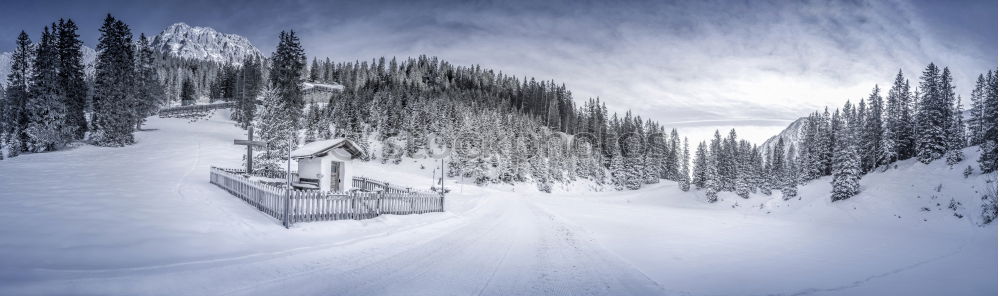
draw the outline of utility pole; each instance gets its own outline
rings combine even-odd
[[[291,163],[292,139],[291,135],[288,140],[287,150],[286,173],[286,182],[284,214],[283,225],[287,230],[290,226],[289,216],[290,210],[290,202],[292,186],[291,171]]]

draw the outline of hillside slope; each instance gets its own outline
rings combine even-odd
[[[724,192],[719,203],[707,204],[700,191],[680,192],[672,181],[624,192],[591,192],[564,186],[561,193],[545,194],[528,185],[479,187],[452,179],[445,213],[380,217],[372,220],[301,223],[289,229],[207,182],[209,166],[239,166],[242,146],[232,145],[232,139],[245,136],[221,113],[205,121],[151,118],[134,146],[115,148],[80,146],[65,151],[25,155],[0,162],[0,238],[0,295],[99,294],[154,295],[271,295],[275,294],[308,295],[338,291],[354,295],[409,293],[423,294],[570,295],[996,295],[997,224],[980,227],[973,222],[977,198],[968,195],[993,176],[977,175],[968,179],[938,163],[903,162],[895,169],[866,176],[860,196],[832,204],[827,180],[821,179],[800,188],[801,199],[782,201],[779,197],[755,195],[746,200]],[[399,166],[372,162],[358,165],[359,174],[419,188],[429,187],[434,161],[405,159]],[[927,206],[953,198],[963,203],[961,211]]]

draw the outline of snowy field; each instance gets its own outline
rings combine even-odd
[[[830,203],[828,178],[813,182],[798,191],[802,198],[782,202],[779,197],[752,196],[748,201],[724,192],[719,203],[707,205],[699,192],[682,193],[669,181],[637,191],[600,193],[566,189],[543,195],[527,185],[482,187],[452,182],[445,213],[380,217],[372,220],[301,223],[289,229],[207,182],[209,166],[239,167],[243,147],[232,145],[233,138],[243,138],[242,131],[218,115],[203,121],[152,118],[133,147],[101,148],[83,145],[65,151],[24,155],[0,163],[0,295],[595,295],[997,295],[997,226],[978,227],[979,193],[995,185],[995,175],[962,178],[961,170],[975,161],[970,159],[950,170],[941,161],[926,165],[908,161],[889,171],[866,176],[862,182],[863,193],[847,201]],[[405,161],[400,167],[366,163],[358,174],[421,188],[430,186],[433,165]],[[949,209],[952,198],[962,205]],[[969,149],[967,157],[974,160],[976,151]]]

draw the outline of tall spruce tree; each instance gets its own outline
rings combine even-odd
[[[185,78],[182,83],[180,95],[181,104],[185,106],[195,104],[197,99],[196,96],[196,90],[193,83],[190,78]]]
[[[710,154],[707,159],[704,177],[704,182],[706,190],[705,196],[707,201],[711,203],[718,201],[718,194],[721,190],[721,186],[719,183],[718,162],[715,154]]]
[[[983,139],[983,130],[986,124],[983,120],[985,104],[985,97],[987,89],[987,82],[982,73],[977,78],[975,86],[971,94],[970,119],[967,129],[969,134],[969,145],[978,145],[982,143]]]
[[[917,159],[925,164],[944,156],[947,149],[947,129],[950,124],[949,120],[951,112],[949,105],[943,90],[942,75],[938,67],[931,63],[925,69],[921,78],[920,87],[921,95],[917,118],[916,128],[918,132],[917,147]]]
[[[886,97],[885,120],[885,128],[887,136],[891,134],[893,138],[887,140],[886,142],[895,146],[891,152],[882,153],[891,156],[895,156],[895,159],[905,159],[912,157],[912,153],[915,140],[913,133],[913,126],[911,94],[908,83],[900,70],[897,75]]]
[[[690,159],[688,138],[684,137],[683,154],[681,160],[681,174],[679,182],[679,186],[682,191],[686,192],[690,190],[691,180],[691,173],[689,168],[691,159]]]
[[[867,99],[868,107],[859,120],[863,120],[862,138],[860,147],[863,159],[862,164],[862,171],[867,172],[880,165],[885,161],[884,156],[884,150],[882,146],[886,142],[883,140],[884,134],[883,109],[883,104],[881,94],[877,84]]]
[[[998,155],[997,142],[997,136],[998,130],[997,126],[998,120],[998,71],[987,72],[986,90],[984,96],[983,113],[981,122],[984,126],[982,128],[983,140],[980,146],[981,154],[978,161],[982,172],[987,173],[992,172],[997,170],[997,159]]]
[[[279,43],[276,50],[271,56],[270,85],[281,99],[283,113],[288,116],[292,130],[299,130],[305,106],[302,89],[302,78],[301,74],[306,64],[306,57],[298,37],[294,31],[282,31],[279,35]]]
[[[10,72],[7,77],[8,82],[5,90],[4,103],[5,123],[4,140],[6,149],[9,157],[15,157],[26,149],[25,143],[29,140],[26,131],[28,120],[26,104],[29,98],[29,88],[31,80],[31,70],[34,52],[34,47],[27,33],[21,30],[16,42],[16,47],[11,57]]]
[[[697,190],[705,187],[705,174],[707,167],[707,157],[708,152],[706,143],[703,141],[699,143],[699,144],[696,150],[694,158],[694,167],[692,173],[692,182]]]
[[[234,98],[236,102],[235,112],[233,114],[234,119],[240,127],[244,129],[248,128],[253,121],[255,112],[257,107],[257,98],[260,92],[263,77],[261,61],[254,57],[246,57],[236,77],[237,82],[234,90],[235,92]]]
[[[65,103],[67,110],[66,116],[68,125],[75,128],[75,139],[83,139],[88,129],[88,124],[85,115],[85,111],[87,103],[88,87],[85,76],[83,60],[82,43],[77,32],[78,28],[72,19],[65,20],[60,19],[58,24],[54,30],[58,37],[58,45],[60,86],[64,93]]]
[[[847,199],[855,195],[859,190],[860,186],[859,182],[862,175],[853,132],[845,125],[842,117],[839,112],[835,112],[832,118],[832,123],[833,133],[835,137],[833,166],[832,192],[831,199],[835,201]]]
[[[166,101],[166,96],[164,88],[160,81],[155,62],[155,54],[148,40],[144,34],[140,34],[139,41],[137,45],[135,71],[136,72],[135,85],[136,96],[135,99],[135,110],[136,116],[135,121],[137,130],[141,130],[142,125],[145,121],[145,117],[155,115],[160,105]]]
[[[135,100],[134,80],[135,76],[134,61],[134,52],[131,31],[127,25],[108,14],[100,30],[101,34],[97,47],[98,53],[95,69],[93,104],[93,112],[91,141],[95,144],[101,146],[125,146],[134,143],[134,132],[136,112],[134,112]]]
[[[319,82],[320,76],[320,67],[316,59],[315,56],[310,67],[309,68],[309,80],[312,82]]]
[[[29,91],[28,101],[25,106],[27,115],[27,125],[24,131],[28,134],[27,151],[40,152],[56,150],[72,140],[74,136],[74,129],[67,124],[67,111],[63,89],[60,85],[59,68],[58,36],[46,26],[43,31],[37,47],[32,70],[32,81]]]
[[[286,157],[289,149],[289,143],[292,138],[292,123],[282,107],[284,103],[277,91],[270,87],[263,90],[261,94],[262,102],[256,112],[254,125],[257,139],[266,144],[262,152],[255,156],[255,162],[260,163],[256,167],[264,172],[275,172],[284,171],[283,161]]]
[[[795,147],[792,146],[786,156],[785,164],[786,164],[785,168],[781,175],[783,179],[781,190],[783,199],[788,200],[796,196],[797,196],[797,188],[799,181],[797,163],[799,162],[795,158]]]

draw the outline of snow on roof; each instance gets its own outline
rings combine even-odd
[[[306,144],[299,148],[291,152],[291,158],[303,158],[319,156],[333,149],[342,148],[352,154],[352,157],[359,157],[364,155],[364,150],[359,145],[352,141],[344,138],[336,138],[327,140],[317,141]]]

